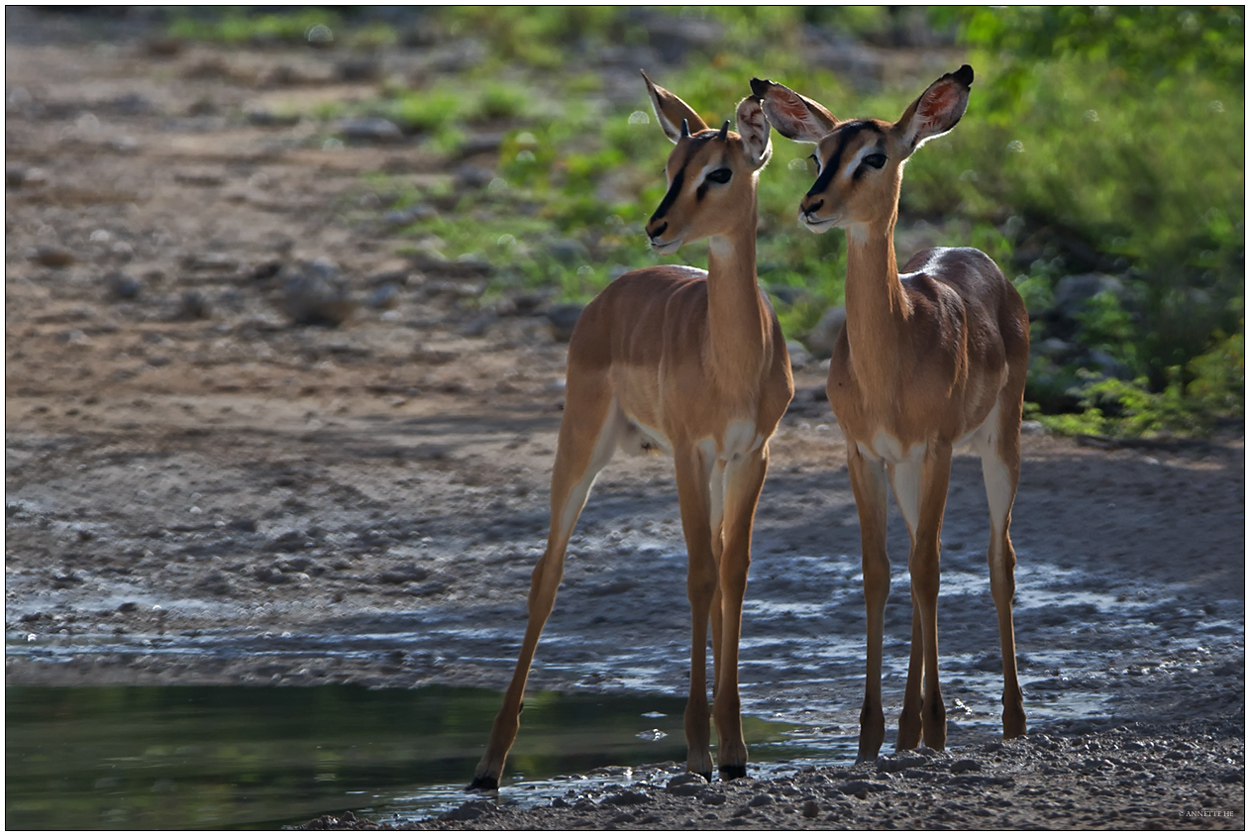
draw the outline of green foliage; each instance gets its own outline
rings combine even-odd
[[[390,117],[433,150],[451,154],[475,131],[505,132],[494,183],[453,196],[429,188],[408,193],[401,203],[436,200],[447,210],[410,231],[448,256],[478,255],[497,264],[494,293],[514,287],[548,288],[563,298],[585,299],[623,270],[658,263],[646,247],[642,226],[666,190],[661,166],[671,147],[657,127],[640,79],[633,99],[621,99],[607,53],[652,45],[664,14],[718,28],[717,37],[693,36],[683,64],[647,68],[658,83],[680,95],[712,126],[732,118],[752,76],[771,77],[827,105],[842,118],[896,118],[933,78],[933,70],[893,61],[877,77],[837,75],[814,61],[810,33],[886,44],[927,15],[933,31],[957,33],[960,46],[977,73],[967,114],[953,134],[926,145],[908,164],[899,224],[900,262],[925,245],[971,245],[985,250],[1014,280],[1032,314],[1035,348],[1052,336],[1080,350],[1032,357],[1029,397],[1050,409],[1078,407],[1077,421],[1096,422],[1103,432],[1199,431],[1242,408],[1244,285],[1244,12],[1238,7],[974,7],[922,11],[874,7],[743,7],[660,9],[613,7],[444,7],[430,13],[424,24],[448,39],[471,38],[486,46],[486,59],[451,78],[418,80],[423,90],[391,85],[357,109]],[[815,236],[795,223],[796,204],[815,176],[805,159],[812,150],[773,134],[774,159],[760,176],[759,270],[789,337],[802,338],[828,306],[842,302],[846,245],[840,232]],[[1110,272],[1126,287],[1122,296],[1100,296],[1054,333],[1054,287],[1065,275]],[[235,10],[201,31],[217,39],[248,40],[256,30],[299,33],[313,20],[338,27],[333,14],[293,10],[284,24]],[[1082,367],[1096,365],[1131,382],[1077,376]],[[702,247],[694,244],[670,260],[702,264]]]
[[[206,15],[212,7],[201,7],[187,11],[173,20],[168,30],[171,36],[190,40],[213,41],[232,44],[256,43],[300,43],[306,41],[308,33],[314,26],[325,26],[335,30],[341,19],[338,13],[315,7],[296,8],[280,13],[254,13],[246,7],[219,7],[220,15]]]

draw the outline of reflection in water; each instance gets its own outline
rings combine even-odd
[[[374,817],[426,815],[464,800],[459,790],[470,778],[502,696],[491,691],[430,687],[417,690],[370,690],[352,685],[310,688],[185,687],[6,688],[6,826],[12,829],[251,827],[297,823],[327,812],[351,810]],[[543,784],[542,778],[585,772],[611,764],[625,766],[684,759],[683,699],[660,696],[605,696],[540,693],[527,696],[522,729],[510,759],[503,801],[536,801],[568,786]],[[743,718],[754,761],[814,755],[810,742],[788,725]],[[530,800],[523,782],[534,782]]]

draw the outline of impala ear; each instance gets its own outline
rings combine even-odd
[[[932,84],[907,110],[895,125],[901,132],[902,140],[910,153],[931,139],[949,132],[960,120],[966,110],[974,74],[970,65],[963,65],[956,72],[946,74]]]
[[[784,137],[801,142],[816,143],[833,130],[838,121],[828,110],[818,103],[802,96],[785,86],[771,81],[752,78],[751,85],[754,96],[760,100],[763,111],[768,120]]]
[[[737,127],[749,159],[756,170],[761,169],[770,159],[772,151],[769,125],[760,102],[756,97],[748,97],[741,101],[737,108]]]
[[[654,84],[643,70],[642,72],[656,115],[661,127],[672,142],[677,143],[683,136],[683,121],[687,126],[685,136],[705,130],[707,126],[697,113],[678,97],[667,90]]]

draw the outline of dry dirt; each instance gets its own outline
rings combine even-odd
[[[270,125],[244,116],[286,101],[366,97],[373,87],[339,82],[320,54],[190,48],[156,57],[139,37],[90,38],[74,25],[9,12],[6,60],[6,684],[233,683],[505,686],[519,641],[529,574],[546,530],[546,486],[560,415],[564,351],[541,316],[507,304],[486,318],[474,302],[479,276],[397,256],[405,241],[384,222],[385,198],[363,175],[385,170],[396,187],[452,177],[454,164],[408,145],[327,145],[312,123]],[[660,769],[630,785],[532,811],[500,810],[484,798],[424,827],[1244,827],[1244,441],[1103,450],[1030,434],[1012,532],[1020,557],[1016,625],[1031,738],[1004,746],[994,742],[999,682],[993,610],[983,563],[988,520],[976,461],[957,459],[943,538],[942,661],[952,751],[706,788],[664,789],[674,775]],[[840,432],[818,393],[823,375],[816,364],[796,371],[800,395],[773,443],[773,464],[758,514],[741,674],[746,711],[809,725],[840,741],[853,740],[863,677],[858,534]],[[684,692],[688,649],[682,547],[671,468],[661,459],[617,459],[600,479],[571,547],[569,571],[531,679],[534,688]],[[392,306],[362,304],[341,328],[295,326],[283,308],[284,278],[313,259],[331,259],[362,301],[389,286]],[[891,516],[895,582],[887,617],[887,716],[898,713],[909,633],[905,528]],[[1232,811],[1230,816],[1186,816],[1193,809]]]

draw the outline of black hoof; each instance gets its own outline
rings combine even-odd
[[[469,786],[465,788],[465,792],[483,790],[499,790],[499,784],[497,779],[489,775],[482,775],[475,777]]]
[[[722,780],[731,780],[746,777],[747,773],[745,765],[740,766],[723,766],[719,767],[719,772]]]
[[[706,781],[710,783],[712,779],[712,772],[700,772],[698,773],[694,773],[701,776]]]

